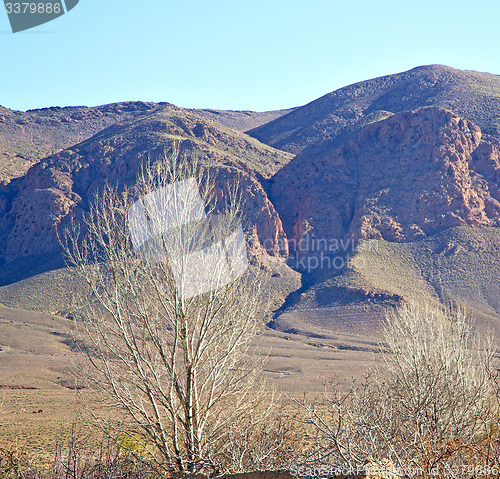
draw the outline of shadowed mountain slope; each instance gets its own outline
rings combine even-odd
[[[329,337],[336,332],[343,331],[353,334],[378,335],[383,309],[393,307],[403,300],[413,300],[418,302],[455,301],[471,309],[483,330],[491,329],[500,334],[500,228],[462,226],[449,229],[420,241],[401,243],[378,240],[363,241],[343,252],[342,261],[337,263],[338,268],[314,270],[315,282],[307,290],[296,296],[294,302],[281,310],[272,323],[273,328],[283,331],[294,331],[302,334]]]

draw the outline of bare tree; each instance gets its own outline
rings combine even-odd
[[[331,393],[325,393],[322,400],[313,402],[295,400],[301,411],[300,419],[308,428],[308,455],[306,461],[335,464],[355,470],[369,460],[382,465],[386,459],[404,474],[417,471],[423,477],[450,477],[450,466],[484,460],[481,450],[488,446],[488,429],[492,422],[492,401],[493,395],[490,373],[494,350],[492,339],[479,333],[466,309],[454,305],[436,306],[409,303],[387,312],[383,332],[384,344],[380,346],[386,351],[381,367],[376,370],[370,379],[361,384],[353,383],[347,391],[338,387]]]
[[[89,386],[108,399],[108,403],[124,411],[128,421],[120,425],[96,417],[107,431],[111,427],[140,443],[138,448],[167,472],[194,473],[198,471],[220,471],[224,469],[224,459],[233,455],[228,449],[239,425],[250,427],[265,423],[272,410],[268,403],[262,415],[252,414],[252,409],[263,402],[265,390],[257,387],[262,364],[250,352],[249,347],[259,327],[258,319],[262,306],[262,277],[253,269],[247,268],[245,243],[239,221],[241,203],[237,183],[218,189],[208,169],[203,169],[195,159],[175,154],[146,165],[140,172],[135,186],[120,193],[109,185],[97,197],[84,219],[83,228],[74,225],[65,232],[66,255],[86,287],[78,299],[76,321],[77,338],[88,367],[80,366],[80,374],[85,373]]]
[[[399,456],[395,450],[400,427],[396,402],[387,384],[379,384],[368,377],[361,383],[351,382],[348,388],[336,385],[330,391],[326,387],[323,395],[312,401],[293,399],[299,410],[291,416],[304,425],[305,445],[301,460],[306,464],[319,464],[338,467],[349,471],[353,474],[360,472],[368,459],[378,462],[388,458],[397,464]]]
[[[456,453],[471,449],[484,439],[486,425],[489,420],[491,410],[492,388],[488,373],[493,358],[494,350],[492,338],[480,334],[466,309],[456,305],[434,306],[410,303],[388,313],[384,330],[384,338],[391,354],[387,356],[386,369],[389,375],[394,396],[398,399],[407,440],[412,447],[416,461],[427,469],[433,469],[452,458]]]

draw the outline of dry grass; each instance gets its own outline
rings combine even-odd
[[[335,270],[315,271],[316,283],[300,295],[296,302],[279,317],[277,323],[282,330],[287,328],[283,325],[293,322],[295,330],[312,332],[312,326],[321,326],[331,334],[343,330],[350,320],[358,325],[357,330],[369,334],[368,330],[373,330],[374,306],[395,306],[399,297],[407,300],[442,301],[454,300],[471,308],[482,328],[500,331],[500,228],[489,228],[455,227],[424,240],[411,243],[393,243],[382,240],[369,240],[346,252],[347,268],[341,271]],[[353,317],[348,321],[344,321],[346,314]]]
[[[81,419],[84,411],[76,390],[67,389],[73,384],[71,371],[74,355],[67,343],[71,321],[56,315],[0,306],[0,398],[3,406],[0,410],[0,440],[2,444],[13,444],[48,462],[54,456],[58,439],[66,439],[70,437],[72,425]],[[373,353],[351,349],[342,349],[335,345],[335,340],[318,338],[282,333],[267,328],[258,337],[254,347],[259,354],[268,354],[269,358],[264,371],[272,383],[288,395],[301,396],[304,392],[313,395],[321,391],[324,384],[335,377],[346,385],[352,377],[361,377],[373,358]],[[344,344],[354,339],[347,334],[338,344]]]

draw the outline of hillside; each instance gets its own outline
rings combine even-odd
[[[158,104],[138,102],[125,102],[97,107],[56,107],[33,110],[25,112],[15,111],[0,107],[0,182],[23,175],[29,167],[41,159],[69,146],[76,144],[89,138],[98,132],[112,125],[128,121],[159,108]]]
[[[140,118],[123,124],[112,126],[83,142],[53,155],[36,164],[22,177],[13,181],[0,192],[0,256],[9,261],[19,256],[41,255],[58,251],[59,247],[55,230],[71,215],[79,216],[87,207],[95,192],[107,182],[123,186],[134,182],[139,166],[150,157],[155,158],[164,152],[171,150],[174,142],[180,142],[182,152],[190,152],[217,172],[221,186],[231,177],[240,176],[245,191],[246,205],[247,231],[252,238],[254,254],[264,253],[259,238],[271,239],[267,243],[267,252],[279,256],[285,253],[279,249],[278,241],[283,235],[281,223],[259,180],[269,177],[290,160],[291,155],[262,144],[254,139],[211,120],[201,118],[178,107],[168,106]]]
[[[309,146],[319,145],[326,140],[357,131],[369,124],[394,114],[427,106],[436,106],[448,109],[478,125],[485,134],[498,134],[500,130],[500,75],[460,70],[441,65],[426,65],[404,72],[372,79],[341,88],[262,126],[253,129],[249,133],[263,142],[278,148],[297,153]]]
[[[347,142],[339,146],[334,140],[323,143],[320,148],[306,150],[285,166],[272,178],[271,199],[282,219],[287,237],[296,253],[311,253],[313,240],[336,241],[344,238],[359,239],[384,239],[395,242],[418,240],[451,227],[463,225],[482,226],[500,226],[500,143],[496,138],[483,134],[478,126],[460,116],[440,108],[430,107],[413,112],[400,113],[366,127]],[[301,243],[308,244],[307,251],[299,247]]]
[[[276,315],[271,327],[283,331],[332,338],[342,332],[377,337],[384,308],[393,307],[402,300],[429,301],[455,301],[470,308],[482,329],[500,333],[500,228],[462,226],[451,228],[423,240],[405,243],[397,243],[384,240],[368,240],[360,243],[346,254],[343,268],[336,270],[315,270],[315,283],[299,295]]]
[[[168,103],[157,103],[136,101],[117,103],[95,107],[76,106],[72,107],[55,107],[31,110],[23,112],[0,107],[0,183],[22,175],[36,162],[61,150],[84,141],[110,126],[129,122],[150,113],[168,108]],[[205,110],[191,109],[191,113],[215,120],[224,125],[242,131],[259,126],[287,113],[291,110],[261,112],[243,111]]]

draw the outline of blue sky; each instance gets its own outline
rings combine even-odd
[[[373,1],[310,0],[306,2],[273,0],[233,1],[109,0],[82,0],[73,10],[54,21],[25,32],[12,34],[6,13],[0,4],[0,38],[1,46],[0,105],[19,110],[51,106],[96,105],[126,100],[165,101],[186,107],[229,109],[272,110],[304,104],[342,86],[374,77],[406,70],[423,64],[440,63],[455,67],[500,74],[499,1]]]

